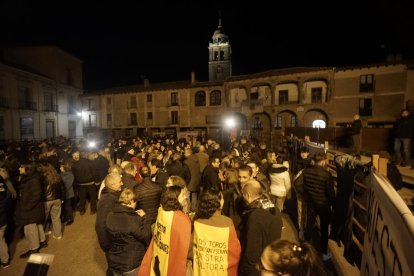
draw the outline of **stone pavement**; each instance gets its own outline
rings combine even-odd
[[[106,261],[103,253],[99,247],[94,228],[95,222],[95,215],[91,215],[87,211],[84,216],[77,215],[74,222],[71,226],[65,227],[63,238],[60,240],[53,239],[50,235],[48,238],[49,246],[41,250],[41,253],[54,254],[54,259],[47,276],[62,275],[72,275],[76,276],[87,275],[105,275],[106,267]],[[22,276],[27,263],[27,259],[20,259],[18,256],[28,250],[28,243],[23,237],[19,240],[16,236],[10,247],[12,254],[11,266],[0,271],[0,275],[15,276]],[[282,232],[282,239],[285,239],[298,242],[298,238],[296,230],[288,217],[284,214],[283,221],[285,228]]]
[[[94,228],[95,222],[95,215],[91,215],[87,212],[84,216],[77,215],[73,224],[65,228],[63,238],[60,240],[53,239],[50,235],[48,238],[49,246],[41,250],[41,253],[54,254],[54,259],[47,275],[105,275],[106,267],[106,262],[105,257],[98,244]],[[18,256],[28,250],[28,244],[24,237],[19,240],[16,236],[10,247],[12,254],[12,258],[10,267],[0,270],[0,275],[15,276],[22,276],[27,263],[27,259],[20,259]]]

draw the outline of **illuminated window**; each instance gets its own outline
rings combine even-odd
[[[326,128],[326,122],[322,120],[314,120],[312,124],[312,127],[315,128]]]

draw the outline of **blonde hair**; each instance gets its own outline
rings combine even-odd
[[[132,203],[137,201],[137,196],[132,189],[128,188],[125,188],[121,193],[119,198],[119,202],[122,204],[126,205],[130,205]]]

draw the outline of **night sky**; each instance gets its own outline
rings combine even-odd
[[[86,91],[115,86],[142,83],[145,77],[152,82],[160,82],[190,79],[190,72],[195,70],[197,79],[201,81],[208,80],[208,44],[218,25],[218,11],[222,10],[222,23],[224,31],[228,34],[232,48],[233,75],[253,73],[273,69],[300,66],[340,66],[382,62],[389,53],[402,53],[404,59],[414,59],[414,17],[407,1],[308,1],[304,3],[293,1],[272,1],[250,0],[245,3],[238,1],[112,1],[108,4],[99,3],[93,6],[87,1],[80,5],[72,1],[58,1],[52,5],[40,5],[38,1],[2,0],[0,6],[0,43],[6,45],[54,44],[84,61],[84,87]]]

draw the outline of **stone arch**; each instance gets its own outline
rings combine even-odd
[[[257,141],[262,141],[266,142],[266,144],[270,145],[272,126],[272,120],[270,115],[266,112],[263,112],[259,113],[254,113],[250,118],[250,134],[251,138]]]
[[[328,126],[329,118],[329,117],[325,111],[321,109],[315,108],[314,109],[310,109],[305,112],[303,119],[303,126],[308,127],[312,127],[312,124],[314,120],[321,120],[325,121],[327,127]]]
[[[283,129],[286,127],[294,127],[298,126],[298,118],[297,114],[293,111],[288,109],[284,109],[277,113],[275,120],[275,124],[273,125],[277,128],[281,128]]]

